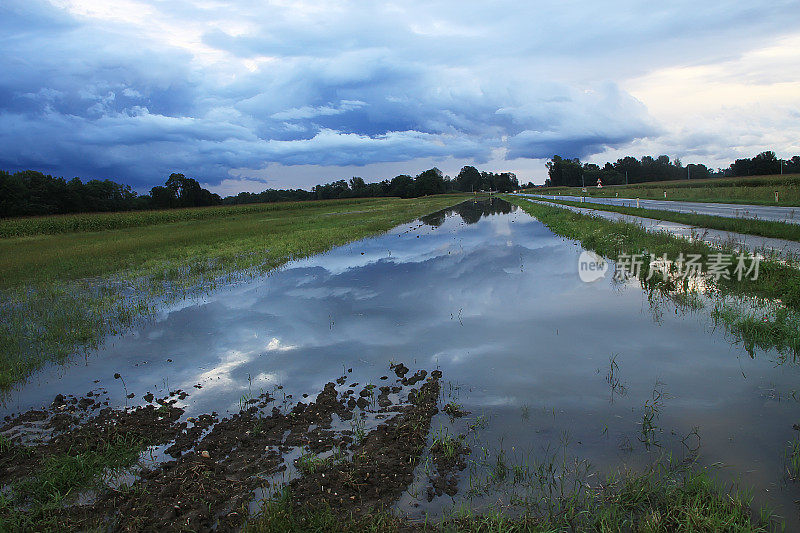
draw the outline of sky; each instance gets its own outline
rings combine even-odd
[[[633,1],[442,1],[164,0],[1,0],[0,11],[0,169],[34,169],[65,177],[113,179],[143,192],[163,182],[171,172],[182,172],[222,195],[273,188],[301,188],[356,175],[372,182],[437,166],[452,177],[467,163],[484,170],[515,172],[521,181],[544,182],[546,160],[555,154],[601,163],[628,155],[664,155],[717,168],[768,149],[785,158],[800,153],[800,1],[676,1],[660,3]]]

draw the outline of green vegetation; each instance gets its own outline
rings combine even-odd
[[[527,192],[549,195],[567,195],[609,198],[617,197],[663,200],[665,190],[667,194],[667,200],[763,205],[800,206],[800,174],[779,175],[681,180],[642,183],[627,185],[604,186],[601,190],[594,186],[596,182],[586,181],[587,193],[582,193],[580,187],[544,187],[532,189]],[[776,190],[779,196],[779,202],[774,201]]]
[[[589,202],[578,202],[558,199],[554,200],[546,199],[550,202],[577,207],[613,212],[646,218],[669,221],[699,227],[794,241],[800,241],[800,224],[759,220],[744,218],[737,218],[677,212],[673,211],[612,205]],[[800,220],[800,208],[797,216]]]
[[[0,389],[6,389],[48,361],[64,361],[76,352],[97,347],[105,335],[121,331],[138,318],[154,311],[160,304],[213,289],[217,285],[267,273],[288,261],[328,250],[339,245],[385,231],[397,225],[460,202],[464,195],[439,195],[407,200],[393,198],[262,205],[155,212],[27,219],[36,227],[26,232],[26,237],[0,239],[0,313],[5,318],[0,324]],[[93,221],[74,233],[47,234],[62,225],[75,228],[74,220],[85,218]],[[87,231],[95,222],[119,229]]]
[[[758,278],[737,280],[733,272],[735,262],[727,267],[727,276],[731,279],[704,280],[705,292],[715,298],[717,311],[712,311],[712,317],[721,320],[732,334],[742,341],[751,354],[755,346],[762,348],[772,347],[782,351],[788,350],[794,361],[800,353],[796,350],[800,343],[800,271],[791,265],[765,260],[760,263]],[[574,212],[565,208],[515,197],[506,197],[508,201],[516,204],[546,225],[555,233],[580,242],[583,247],[609,258],[615,258],[622,254],[642,254],[643,266],[639,273],[642,284],[648,291],[667,295],[677,303],[686,302],[695,310],[699,302],[696,293],[698,289],[690,286],[687,279],[662,279],[661,275],[648,276],[650,261],[665,256],[675,258],[682,254],[698,254],[702,263],[708,262],[710,256],[721,251],[699,240],[691,241],[676,237],[666,232],[649,232],[637,224],[610,220]]]
[[[30,498],[38,505],[53,506],[74,495],[80,489],[91,486],[96,479],[106,472],[124,468],[133,464],[146,444],[137,438],[119,434],[107,441],[99,443],[95,449],[75,454],[61,454],[48,457],[41,463],[40,468],[33,478],[27,479],[21,484],[19,492]]]
[[[261,512],[250,520],[244,531],[255,533],[323,531],[353,532],[372,531],[513,532],[529,532],[594,531],[607,532],[630,531],[656,532],[695,531],[705,532],[728,531],[764,532],[774,530],[776,526],[769,512],[762,509],[758,516],[752,516],[750,510],[751,498],[733,488],[728,494],[720,489],[708,472],[663,466],[654,468],[642,474],[628,474],[607,479],[601,488],[589,491],[580,505],[565,512],[542,516],[522,508],[518,513],[495,511],[476,513],[466,508],[458,510],[438,521],[413,521],[398,517],[380,509],[364,515],[339,516],[326,506],[310,507],[293,505],[290,494],[284,492],[280,498],[267,502]]]
[[[434,432],[433,436],[432,449],[447,459],[451,459],[456,458],[462,449],[463,444],[461,438],[456,436],[452,436],[447,428],[441,425],[438,430]]]
[[[800,481],[800,437],[795,436],[789,443],[789,446],[787,454],[787,471],[790,478],[794,481]]]
[[[298,470],[303,474],[307,475],[312,474],[318,470],[326,469],[331,467],[347,455],[337,447],[331,453],[323,457],[311,451],[306,451],[297,459],[296,464]]]
[[[103,476],[124,471],[135,463],[147,442],[138,437],[114,432],[107,440],[101,440],[91,446],[78,446],[78,449],[47,456],[37,462],[37,468],[31,470],[31,476],[11,485],[0,496],[0,531],[57,531],[63,528],[59,523],[58,514],[65,502],[72,501],[81,491],[94,489],[103,486]],[[23,444],[4,451],[11,454],[12,461],[18,454],[34,453]],[[26,512],[20,512],[20,508],[24,508]]]
[[[800,354],[800,315],[780,305],[766,303],[757,309],[753,309],[749,302],[725,302],[717,301],[711,311],[712,318],[725,323],[729,330],[738,338],[742,339],[748,352],[752,354],[758,348],[765,350],[775,347],[780,353]]]

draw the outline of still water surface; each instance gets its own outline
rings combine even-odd
[[[49,404],[57,393],[80,395],[103,386],[117,405],[140,404],[143,393],[179,389],[189,391],[186,416],[204,412],[236,412],[243,394],[280,386],[297,400],[303,392],[314,395],[346,368],[353,368],[353,381],[367,382],[387,373],[391,361],[403,362],[411,368],[442,369],[445,401],[456,401],[472,414],[454,425],[457,432],[481,416],[480,438],[472,443],[473,459],[486,450],[519,460],[565,446],[570,455],[590,462],[600,472],[643,465],[664,452],[681,459],[696,452],[702,465],[721,464],[718,476],[754,488],[756,504],[769,503],[796,526],[798,489],[785,477],[785,458],[793,423],[799,422],[797,402],[790,397],[799,384],[797,366],[777,364],[776,353],[758,353],[753,359],[710,322],[705,312],[685,313],[671,303],[648,298],[636,282],[620,285],[607,278],[590,284],[581,282],[576,269],[581,247],[552,233],[543,224],[502,200],[467,203],[318,256],[290,263],[275,273],[172,306],[124,335],[109,338],[104,347],[71,365],[47,367],[14,392],[0,411],[3,415]],[[407,494],[399,505],[412,513],[434,512],[454,502],[447,496],[423,503]],[[641,438],[642,421],[656,389],[655,446],[645,446]],[[443,413],[434,420],[434,430],[451,424]],[[470,473],[462,473],[462,495],[468,489]],[[614,388],[608,378],[614,360]],[[125,390],[137,395],[128,401]]]

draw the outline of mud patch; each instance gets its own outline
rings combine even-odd
[[[331,465],[292,481],[288,487],[294,505],[300,507],[327,505],[334,511],[357,515],[389,507],[413,481],[413,471],[425,446],[432,417],[437,413],[438,379],[432,377],[418,389],[411,390],[408,397],[408,405],[402,406],[398,413],[366,436],[361,443],[353,447],[352,460]]]
[[[409,377],[406,366],[393,367],[398,383],[345,390],[346,375],[326,384],[315,399],[277,407],[267,393],[243,403],[241,411],[221,420],[216,412],[184,419],[184,410],[174,405],[189,394],[178,390],[163,398],[142,394],[145,406],[116,410],[104,405],[101,394],[93,392],[80,399],[58,395],[50,406],[7,419],[2,429],[4,450],[0,458],[0,484],[14,496],[0,511],[0,525],[49,523],[56,529],[98,529],[116,531],[238,530],[243,525],[258,494],[271,496],[285,487],[276,479],[289,474],[293,505],[308,506],[324,503],[348,516],[390,507],[412,482],[414,469],[425,448],[432,417],[436,414],[440,372],[417,371]],[[64,456],[80,458],[123,435],[135,447],[134,454],[158,446],[158,459],[130,465],[124,484],[109,484],[99,479],[59,500],[59,505],[37,506],[25,492],[38,466],[49,457]]]

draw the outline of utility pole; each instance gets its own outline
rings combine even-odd
[[[783,166],[784,162],[781,158],[780,161],[780,174],[783,175]]]
[[[626,187],[628,184],[628,172],[626,169],[625,173]]]
[[[691,165],[687,164],[687,180],[691,179],[690,178],[690,166]]]

